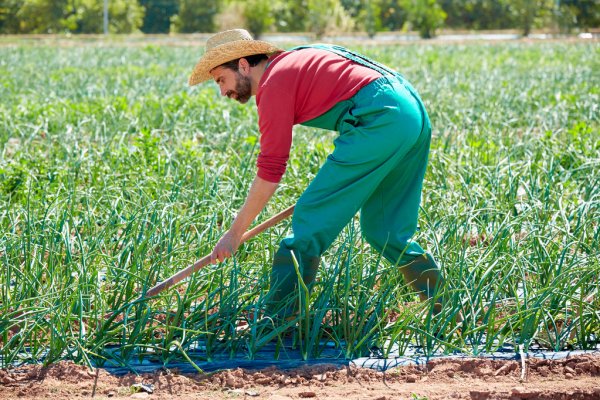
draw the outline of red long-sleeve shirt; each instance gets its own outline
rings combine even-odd
[[[293,125],[308,121],[326,112],[338,102],[349,99],[361,88],[381,76],[378,72],[325,50],[308,48],[279,54],[269,59],[269,64],[260,81],[256,96],[256,101],[259,119],[260,141],[260,153],[257,160],[258,176],[265,180],[276,183],[280,181],[286,169],[292,141],[292,129]]]

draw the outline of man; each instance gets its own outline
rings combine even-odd
[[[414,88],[397,72],[341,47],[324,45],[303,46],[286,52],[267,42],[255,40],[244,30],[239,29],[217,33],[207,41],[206,50],[189,79],[189,84],[194,85],[212,78],[219,86],[222,95],[244,103],[256,95],[260,134],[260,152],[257,162],[257,175],[252,184],[244,204],[229,229],[217,243],[211,255],[212,262],[220,262],[234,253],[239,246],[241,237],[274,193],[285,170],[291,146],[293,125],[298,124],[339,131],[339,135],[334,142],[335,148],[297,202],[292,221],[293,235],[284,239],[274,257],[268,303],[271,310],[297,289],[298,281],[294,263],[296,258],[305,284],[309,286],[315,280],[321,256],[355,214],[361,211],[361,229],[366,240],[390,262],[402,269],[405,278],[424,299],[432,295],[440,280],[440,271],[432,257],[411,239],[417,227],[417,217],[423,180],[428,157],[431,133],[430,121],[422,102]]]

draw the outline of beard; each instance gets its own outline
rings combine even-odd
[[[243,75],[236,71],[236,83],[235,90],[229,90],[226,94],[229,98],[233,98],[240,103],[243,104],[247,103],[252,95],[251,90],[251,79]]]

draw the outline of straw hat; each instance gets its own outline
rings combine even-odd
[[[259,54],[267,54],[284,51],[283,50],[267,42],[256,40],[244,29],[234,29],[217,33],[209,38],[206,43],[206,51],[196,65],[189,79],[189,85],[192,86],[198,84],[211,78],[210,71],[216,67],[230,61],[247,56]]]

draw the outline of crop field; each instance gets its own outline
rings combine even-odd
[[[434,133],[416,239],[442,264],[446,284],[438,295],[444,307],[438,316],[405,285],[398,268],[381,259],[361,238],[357,216],[323,257],[316,285],[310,296],[300,292],[300,314],[285,327],[265,332],[252,329],[266,298],[272,256],[281,238],[290,233],[289,220],[245,243],[233,259],[203,269],[181,284],[150,299],[137,300],[142,293],[208,253],[235,216],[254,177],[259,138],[255,106],[221,98],[214,82],[188,89],[186,80],[201,52],[201,47],[144,44],[132,46],[109,42],[101,46],[78,43],[65,47],[16,42],[0,45],[0,368],[25,362],[53,363],[67,359],[86,364],[126,366],[140,358],[160,362],[209,360],[221,355],[251,358],[268,343],[284,343],[282,336],[289,334],[305,359],[320,357],[325,342],[334,344],[345,359],[367,355],[375,349],[383,355],[403,353],[410,346],[420,346],[426,354],[458,352],[477,355],[505,346],[558,350],[596,348],[600,336],[600,47],[596,41],[469,43],[352,46],[403,73],[417,87],[429,110]],[[335,133],[297,126],[288,171],[259,222],[293,204],[331,151]],[[250,322],[248,331],[236,328],[245,321]]]

